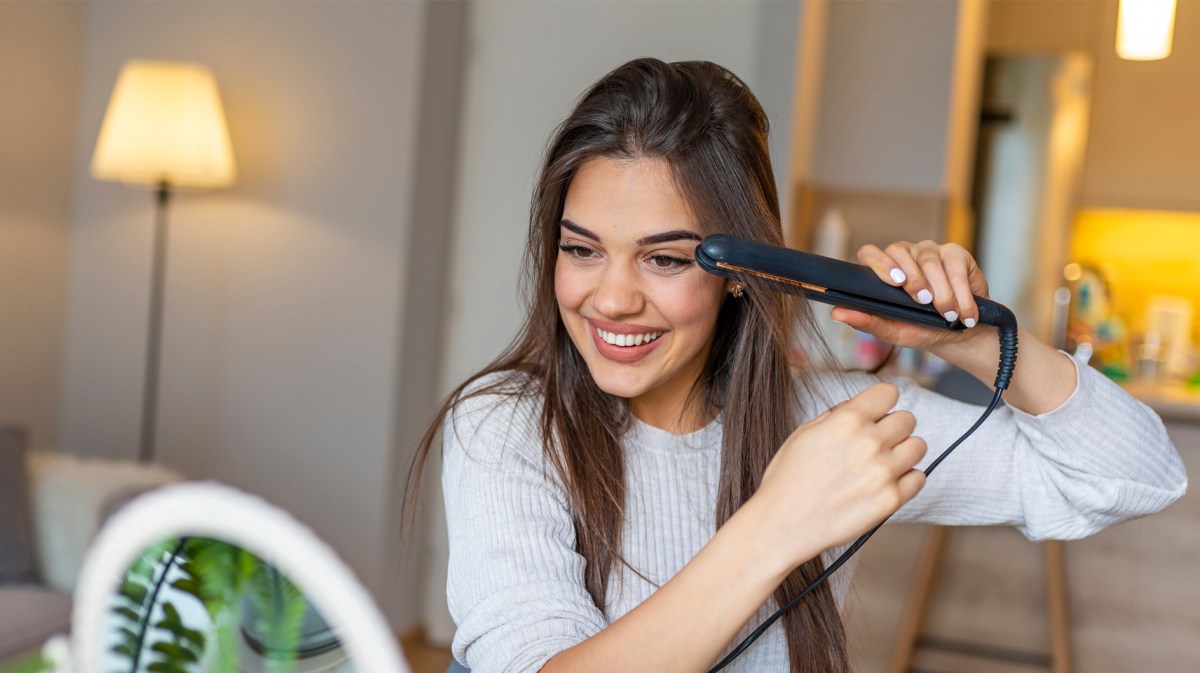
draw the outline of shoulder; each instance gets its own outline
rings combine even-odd
[[[543,403],[541,384],[525,372],[507,371],[489,374],[473,381],[465,387],[453,402],[443,427],[443,447],[448,460],[454,453],[462,453],[473,458],[493,460],[501,459],[508,450],[518,451],[523,458],[540,460],[541,450],[540,432]]]
[[[868,372],[836,370],[808,370],[793,377],[795,396],[800,409],[801,423],[822,413],[837,404],[853,397],[876,383],[888,383],[897,387],[900,395],[897,407],[904,408],[914,395],[919,395],[923,390],[917,383],[910,379],[902,377],[882,377]]]
[[[822,413],[829,408],[854,396],[874,383],[881,381],[879,377],[868,373],[826,369],[807,369],[796,373],[793,377],[795,397],[801,409],[802,420],[806,420]]]

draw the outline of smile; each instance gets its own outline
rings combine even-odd
[[[638,333],[608,331],[591,322],[589,326],[595,352],[606,360],[623,365],[633,365],[648,357],[667,341],[667,330],[654,330],[647,326],[608,324],[609,328],[629,330],[645,330]]]
[[[641,334],[615,334],[596,327],[596,334],[607,344],[620,347],[634,347],[649,343],[655,340],[661,336],[662,332],[658,331]]]

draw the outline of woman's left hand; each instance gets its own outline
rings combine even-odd
[[[885,283],[902,288],[917,302],[932,305],[949,321],[960,320],[970,328],[976,326],[979,314],[973,295],[988,298],[988,284],[973,257],[961,246],[953,243],[941,244],[931,241],[912,243],[903,241],[890,244],[884,249],[871,245],[862,246],[857,253],[858,262],[872,269]],[[832,318],[897,346],[929,350],[975,337],[977,331],[952,332],[923,327],[900,321],[875,316],[838,306],[832,313]]]

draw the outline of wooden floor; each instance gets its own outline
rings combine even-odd
[[[426,644],[423,632],[419,629],[398,636],[405,656],[411,668],[413,673],[445,673],[451,662],[452,656],[449,650]]]

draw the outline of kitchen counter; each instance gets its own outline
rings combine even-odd
[[[1145,403],[1157,412],[1164,421],[1184,421],[1200,423],[1200,388],[1186,386],[1182,382],[1166,383],[1127,382],[1120,385],[1136,398]]]

